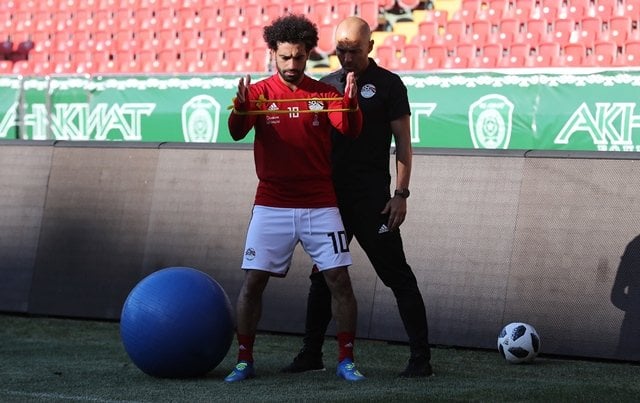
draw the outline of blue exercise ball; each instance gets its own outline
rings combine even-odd
[[[135,365],[147,375],[164,378],[184,378],[202,376],[216,367],[224,358],[230,349],[234,333],[234,323],[230,301],[223,288],[210,276],[196,269],[185,267],[169,267],[155,272],[141,280],[132,290],[125,301],[120,318],[120,334],[125,350]]]

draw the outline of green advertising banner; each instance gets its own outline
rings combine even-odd
[[[17,113],[18,113],[20,102],[20,93],[21,82],[19,79],[10,77],[0,77],[0,138],[17,139],[17,131],[16,129],[18,117]]]
[[[640,151],[640,114],[636,114],[640,70],[598,71],[587,69],[575,69],[564,71],[544,72],[531,70],[429,74],[425,73],[401,75],[408,88],[412,112],[413,147],[486,149],[605,151]],[[91,77],[1,78],[0,86],[0,138],[153,142],[232,143],[226,124],[239,76],[99,76]],[[252,142],[253,136],[248,136],[243,142]]]

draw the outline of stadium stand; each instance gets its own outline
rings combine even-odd
[[[0,3],[0,74],[137,73],[141,72],[184,73],[269,71],[271,63],[262,39],[262,29],[271,20],[287,13],[303,13],[313,19],[320,31],[320,43],[310,59],[310,69],[317,71],[329,70],[337,67],[332,38],[336,23],[347,15],[359,15],[366,19],[374,31],[375,49],[372,54],[381,64],[394,69],[427,70],[446,68],[534,67],[557,66],[640,66],[640,0],[433,0],[293,0],[286,4],[256,0],[9,0]]]

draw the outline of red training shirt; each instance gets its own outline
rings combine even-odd
[[[335,207],[337,203],[331,175],[331,136],[332,126],[345,135],[356,138],[362,129],[362,115],[359,109],[352,111],[308,113],[298,111],[357,108],[357,97],[350,99],[340,94],[334,87],[306,76],[298,86],[296,90],[292,90],[283,83],[277,74],[249,86],[248,100],[242,105],[236,99],[234,108],[241,113],[232,112],[229,117],[228,125],[231,136],[236,141],[242,139],[255,127],[254,158],[256,171],[259,181],[254,204],[273,207],[306,208]],[[269,110],[275,113],[242,116],[241,112],[250,110]],[[335,101],[314,101],[310,98],[341,98]],[[288,99],[303,99],[303,101],[275,102]],[[251,102],[259,99],[266,99],[266,102]]]

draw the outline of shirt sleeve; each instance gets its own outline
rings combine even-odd
[[[238,141],[244,139],[256,122],[257,115],[242,114],[252,109],[250,100],[254,96],[251,92],[252,87],[250,87],[250,92],[244,103],[240,103],[237,99],[234,99],[234,108],[229,116],[228,125],[229,132],[234,141]]]

